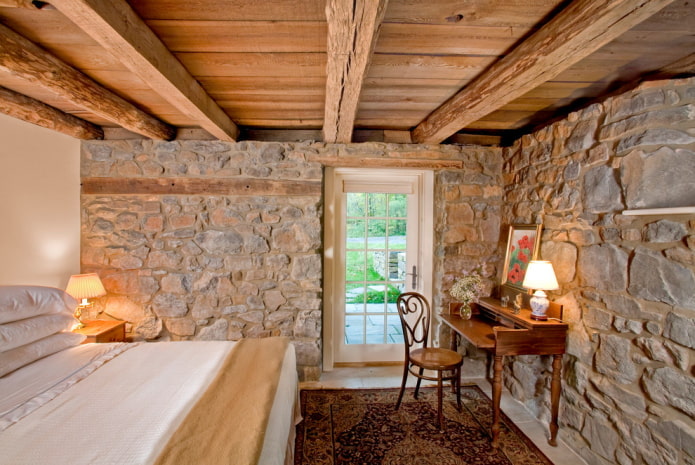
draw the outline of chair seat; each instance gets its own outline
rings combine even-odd
[[[441,348],[418,348],[420,349],[415,349],[410,352],[410,358],[411,362],[420,367],[430,370],[451,370],[462,364],[463,360],[460,354],[452,350]]]

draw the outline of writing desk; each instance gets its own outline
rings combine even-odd
[[[562,307],[552,302],[547,314],[550,319],[545,321],[531,319],[529,309],[522,309],[515,315],[512,308],[502,307],[499,299],[483,298],[473,308],[473,314],[469,320],[462,319],[458,314],[440,314],[441,319],[452,329],[452,349],[456,350],[458,336],[460,335],[478,348],[489,351],[494,357],[493,381],[492,385],[493,417],[491,430],[493,448],[498,446],[503,359],[507,355],[552,355],[551,408],[550,436],[549,443],[555,447],[557,443],[559,398],[561,393],[561,363],[565,348],[568,325],[556,319],[561,317]]]

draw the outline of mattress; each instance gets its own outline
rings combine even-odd
[[[171,436],[211,382],[235,343],[226,341],[188,341],[136,344],[87,344],[64,350],[0,378],[0,456],[3,464],[149,464],[155,461]],[[296,361],[293,347],[290,343],[283,359],[281,371],[264,438],[259,463],[272,465],[285,463],[294,432],[297,391]]]

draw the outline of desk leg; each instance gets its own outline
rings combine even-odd
[[[498,448],[498,440],[500,429],[499,421],[500,419],[500,405],[502,389],[502,382],[503,356],[499,355],[495,355],[494,360],[494,369],[492,390],[493,412],[493,419],[491,428],[492,436],[492,448]]]
[[[549,444],[553,446],[557,446],[557,440],[556,440],[559,427],[558,424],[558,419],[559,405],[561,390],[561,378],[562,358],[562,354],[555,354],[553,357],[552,368],[553,370],[551,384],[551,421],[549,427],[550,433]]]
[[[457,352],[458,344],[458,333],[452,329],[451,334],[450,349],[455,352]],[[455,385],[452,381],[452,392],[457,392],[460,398],[460,388],[457,391]],[[461,373],[459,367],[458,375],[458,379],[457,381],[460,387],[461,378]],[[460,406],[460,400],[459,402],[459,408]]]

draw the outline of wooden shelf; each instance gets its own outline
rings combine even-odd
[[[641,215],[666,215],[689,214],[695,214],[695,206],[689,206],[687,207],[677,207],[661,208],[639,209],[625,210],[621,213],[624,215],[636,216]]]

